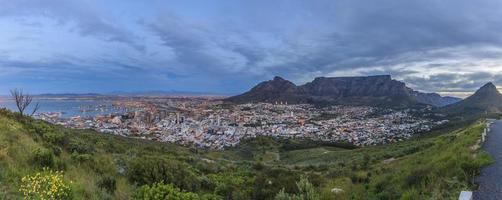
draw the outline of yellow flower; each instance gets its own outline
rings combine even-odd
[[[71,192],[71,183],[67,183],[64,179],[62,171],[54,171],[44,168],[43,171],[30,176],[30,175],[22,177],[21,182],[21,186],[18,190],[24,195],[24,199],[66,199],[70,196]]]

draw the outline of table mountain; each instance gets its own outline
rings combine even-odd
[[[272,80],[262,82],[257,85],[247,92],[227,99],[227,101],[237,103],[262,102],[268,102],[272,103],[279,102],[294,104],[301,103],[308,103],[320,105],[359,105],[382,106],[400,107],[421,104],[426,104],[436,106],[443,106],[451,102],[455,101],[456,98],[445,98],[433,93],[423,93],[415,91],[409,88],[402,82],[393,80],[390,75],[378,75],[379,76],[343,77],[320,77],[316,78],[311,82],[298,86],[289,81],[277,76]]]

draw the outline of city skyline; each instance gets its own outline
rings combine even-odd
[[[402,2],[398,1],[373,2],[331,1],[302,2],[298,1],[220,1],[212,2],[180,1],[105,1],[12,1],[0,0],[0,44],[0,94],[7,94],[10,88],[22,88],[29,93],[106,93],[116,91],[183,91],[222,94],[237,94],[246,91],[257,83],[279,75],[300,85],[318,76],[359,76],[389,74],[416,90],[464,97],[485,83],[491,81],[498,86],[502,86],[502,60],[497,56],[502,50],[502,37],[498,34],[502,16],[502,3],[488,0],[478,1],[441,2],[433,1]]]

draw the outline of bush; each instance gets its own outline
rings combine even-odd
[[[30,131],[31,130],[35,132],[35,133],[41,136],[44,136],[45,134],[54,132],[54,128],[48,124],[44,122],[36,120],[32,121],[31,121],[28,123],[31,127]]]
[[[410,187],[413,186],[419,185],[425,178],[431,174],[432,170],[430,167],[426,166],[420,166],[422,167],[418,167],[410,172],[410,173],[406,178],[406,185]]]
[[[74,139],[69,142],[68,148],[70,152],[75,152],[81,154],[89,154],[93,152],[93,147],[89,145],[89,143],[84,142],[80,140]]]
[[[242,199],[240,200],[250,199],[251,188],[246,186],[253,184],[245,176],[228,174],[216,175],[217,174],[212,174],[208,176],[208,177],[212,186],[211,188],[214,190],[214,194],[224,197],[226,199]]]
[[[178,188],[177,188],[171,184],[156,183],[151,185],[145,185],[139,188],[133,197],[133,199],[142,200],[200,200],[218,199],[213,196],[208,196],[200,197],[197,193],[185,192]]]
[[[116,188],[116,182],[115,178],[108,176],[104,176],[106,177],[100,178],[102,179],[98,181],[97,186],[101,189],[103,189],[107,191],[108,193],[113,194],[115,192]]]
[[[351,178],[350,176],[352,183],[356,184],[361,183],[368,183],[369,179],[368,174],[363,172],[359,172],[355,173],[352,173]]]
[[[60,156],[63,151],[61,147],[55,145],[51,145],[47,148],[50,148],[54,154],[56,156]]]
[[[89,154],[79,154],[75,152],[74,151],[71,155],[71,159],[79,163],[83,163],[86,162],[91,161],[93,160],[93,156]]]
[[[38,148],[33,152],[33,156],[32,161],[34,165],[41,167],[47,167],[52,168],[54,165],[54,156],[51,150],[43,148]]]
[[[405,191],[401,197],[400,199],[403,200],[411,200],[420,199],[419,193],[415,190],[413,189],[411,190]]]
[[[304,177],[302,177],[296,184],[299,192],[296,194],[291,194],[285,193],[284,189],[282,190],[276,195],[275,200],[319,200],[320,196],[313,185]]]
[[[202,180],[197,174],[195,170],[189,165],[180,161],[163,157],[155,156],[145,156],[134,159],[128,166],[129,169],[127,173],[130,180],[141,185],[146,184],[151,184],[160,182],[173,184],[175,186],[185,190],[194,191],[200,189]]]
[[[47,132],[42,135],[43,140],[52,144],[57,145],[63,145],[64,143],[65,138],[65,134],[64,133],[56,132]]]
[[[36,173],[35,175],[27,176],[23,177],[21,181],[22,182],[21,186],[19,190],[23,194],[25,199],[54,199],[63,200],[72,199],[71,193],[71,188],[70,184],[63,179],[63,175],[62,171],[54,171],[44,168],[42,172]]]

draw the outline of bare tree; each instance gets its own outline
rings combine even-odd
[[[19,112],[20,112],[21,115],[24,115],[24,113],[27,107],[32,103],[33,99],[33,98],[31,95],[23,93],[23,90],[18,89],[14,89],[10,91],[11,95],[14,99]],[[40,107],[40,106],[37,102],[30,116],[34,115],[38,110]]]
[[[34,107],[32,113],[29,115],[32,116],[39,110],[40,106],[41,105],[37,102]]]

